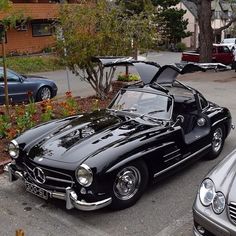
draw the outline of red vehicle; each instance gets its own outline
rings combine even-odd
[[[213,45],[212,54],[212,62],[222,63],[223,64],[227,65],[232,64],[234,57],[232,52],[227,46],[219,44],[215,44]],[[198,63],[199,61],[199,54],[198,50],[194,50],[196,51],[192,51],[184,52],[182,54],[182,61],[190,62],[194,62]]]

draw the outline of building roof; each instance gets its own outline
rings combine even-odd
[[[186,7],[193,15],[195,18],[198,18],[197,13],[197,5],[192,1],[185,0],[181,0],[182,2]]]

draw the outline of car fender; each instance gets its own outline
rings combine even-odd
[[[159,150],[159,151],[167,145],[167,143],[161,143],[157,146],[154,146],[145,150],[141,153],[140,152],[133,155],[132,155],[116,164],[107,170],[106,173],[110,173],[129,163],[137,160],[138,159],[142,159],[146,164],[145,156],[151,153]]]

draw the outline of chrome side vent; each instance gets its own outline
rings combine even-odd
[[[235,223],[236,225],[236,202],[231,202],[228,207],[229,211],[229,213],[230,217],[234,224]]]

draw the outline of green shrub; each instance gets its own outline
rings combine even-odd
[[[175,45],[175,46],[178,52],[184,52],[182,51],[186,50],[186,48],[187,48],[185,43],[180,42]]]
[[[18,73],[27,74],[37,72],[53,71],[54,70],[64,69],[64,67],[60,62],[55,56],[35,56],[33,57],[8,57],[6,58],[6,62],[7,68],[17,71]],[[0,65],[2,66],[2,61],[0,61]]]
[[[140,80],[139,76],[135,74],[119,74],[117,78],[118,81],[130,82],[131,81],[136,81]]]

